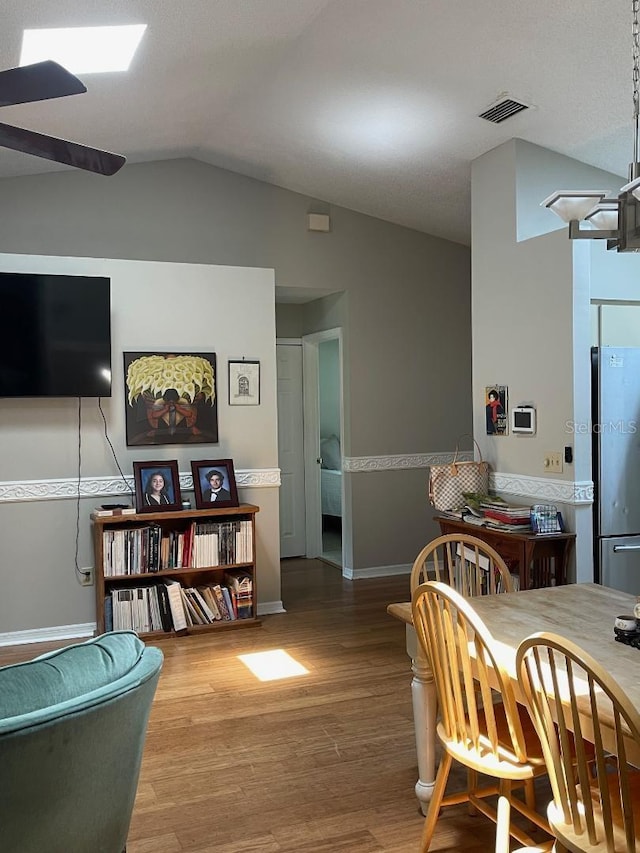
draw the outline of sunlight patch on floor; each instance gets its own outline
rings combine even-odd
[[[240,655],[238,657],[260,681],[271,681],[308,674],[308,670],[299,663],[285,651],[280,649],[262,652]]]

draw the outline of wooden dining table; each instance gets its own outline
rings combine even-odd
[[[526,637],[541,631],[556,633],[572,641],[594,657],[618,683],[636,708],[640,710],[640,650],[616,641],[613,628],[616,615],[632,614],[637,599],[632,595],[595,584],[572,584],[473,598],[471,604],[491,633],[499,650],[499,660],[510,675],[518,701],[524,701],[518,686],[515,659],[518,646]],[[410,602],[388,604],[387,612],[405,623],[407,652],[411,660],[413,709],[419,777],[415,789],[422,810],[425,815],[435,782],[436,764],[435,760],[437,697],[430,665],[419,644],[414,630]]]

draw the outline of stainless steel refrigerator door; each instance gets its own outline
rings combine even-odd
[[[598,476],[599,536],[616,536],[628,534],[640,534],[640,348],[625,348],[601,347],[599,353],[598,410],[594,419],[593,428],[598,438]]]
[[[640,536],[634,537],[617,537],[600,540],[600,582],[605,586],[636,595],[640,595]]]

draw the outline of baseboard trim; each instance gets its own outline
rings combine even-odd
[[[75,625],[57,626],[46,628],[25,630],[12,632],[0,633],[0,646],[7,646],[49,642],[61,640],[92,637],[96,629],[96,623],[84,623]]]
[[[96,623],[85,623],[73,625],[59,626],[37,629],[24,630],[12,632],[0,633],[0,647],[49,642],[54,642],[59,640],[88,638],[94,635],[96,628]],[[282,613],[286,612],[281,600],[259,604],[257,610],[259,616]]]
[[[257,607],[257,616],[278,614],[279,613],[286,613],[286,611],[281,600],[277,601],[259,603]]]
[[[345,565],[342,573],[344,577],[351,580],[355,580],[367,578],[376,578],[410,574],[412,568],[412,564],[399,564],[395,565],[368,567],[360,569],[354,569]]]

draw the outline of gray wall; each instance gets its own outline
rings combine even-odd
[[[345,454],[359,456],[437,452],[453,449],[456,436],[471,429],[471,381],[470,254],[468,248],[331,205],[331,233],[307,232],[306,215],[316,200],[189,159],[130,165],[108,180],[74,171],[0,181],[0,251],[69,256],[106,257],[274,268],[276,287],[334,291],[336,295],[302,307],[302,334],[342,325],[345,363]],[[426,472],[395,471],[353,477],[376,476],[383,492],[387,477],[399,478],[401,501],[382,504],[372,489],[355,489],[353,568],[384,565],[380,551],[371,544],[371,533],[384,523],[393,564],[412,562],[417,541],[427,540],[424,530]],[[243,306],[239,304],[234,322],[242,325]],[[405,526],[411,527],[412,537],[403,536]]]
[[[133,461],[176,459],[180,473],[190,474],[190,460],[232,458],[237,469],[270,470],[277,468],[274,283],[271,270],[113,260],[0,255],[1,270],[108,276],[111,280],[112,348],[112,397],[101,400],[109,437],[124,475],[132,475]],[[0,467],[2,482],[22,483],[30,495],[41,485],[49,490],[50,499],[0,502],[0,580],[4,591],[0,599],[0,633],[88,623],[95,621],[94,588],[80,588],[74,572],[77,500],[53,495],[77,493],[79,454],[83,482],[103,477],[122,483],[107,441],[97,399],[83,399],[79,431],[77,399],[4,399],[0,401]],[[216,353],[219,440],[217,444],[145,447],[127,447],[124,426],[125,399],[122,352],[135,351],[199,351]],[[280,603],[280,585],[277,487],[239,488],[240,500],[257,504],[258,599],[276,609]],[[261,360],[261,403],[259,407],[229,407],[226,360],[244,355]],[[78,563],[80,568],[94,565],[89,513],[107,497],[80,500]],[[239,304],[245,305],[241,323],[213,322],[213,318],[232,318]],[[70,487],[64,492],[49,481],[64,479]]]

